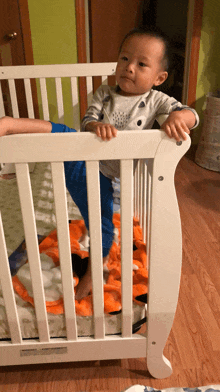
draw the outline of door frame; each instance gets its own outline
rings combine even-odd
[[[25,64],[28,65],[33,65],[34,63],[33,50],[32,45],[31,32],[29,16],[28,1],[29,0],[17,0],[19,9],[21,25],[22,29],[23,41],[24,48]]]
[[[183,92],[182,99],[182,103],[190,106],[195,108],[198,70],[199,59],[200,43],[202,24],[203,12],[203,8],[204,4],[203,0],[189,0],[188,7],[187,29],[186,42],[185,62],[184,69]]]

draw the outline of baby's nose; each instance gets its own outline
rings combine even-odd
[[[134,64],[131,62],[127,64],[126,70],[131,73],[135,72],[134,71]]]

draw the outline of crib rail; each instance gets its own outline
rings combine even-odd
[[[79,89],[79,78],[86,78],[86,90],[83,99],[87,100],[87,106],[91,104],[92,97],[95,90],[95,85],[106,84],[109,76],[114,75],[116,66],[116,63],[95,63],[93,64],[76,64],[27,66],[1,67],[0,74],[0,117],[7,115],[17,118],[27,116],[30,118],[39,118],[65,124],[78,130],[80,129],[80,113],[81,99]],[[10,163],[6,164],[1,162],[2,174],[14,173],[15,169],[13,164]],[[33,170],[34,164],[30,164],[30,170]]]
[[[116,67],[116,63],[103,63],[95,64],[75,64],[53,65],[26,66],[6,67],[1,67],[0,76],[0,111],[0,117],[7,115],[11,115],[16,118],[20,118],[19,107],[26,106],[29,118],[35,118],[35,114],[33,102],[33,86],[31,82],[36,81],[38,89],[38,104],[42,113],[43,120],[53,120],[53,116],[59,122],[63,122],[67,123],[64,116],[66,112],[70,111],[70,106],[75,118],[71,125],[78,129],[80,128],[79,116],[80,110],[80,105],[78,85],[78,81],[80,77],[86,77],[86,88],[87,104],[90,105],[93,92],[93,79],[96,75],[100,77],[100,84],[107,83],[108,76],[113,75]],[[17,79],[23,81],[26,101],[21,103],[18,98],[19,90],[16,86]],[[65,91],[65,98],[62,92]],[[67,103],[67,96],[69,101]]]

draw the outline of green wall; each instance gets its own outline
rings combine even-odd
[[[202,27],[200,45],[199,61],[196,96],[196,109],[200,117],[200,126],[193,132],[192,139],[194,144],[198,142],[201,134],[203,122],[206,96],[209,92],[213,92],[220,87],[220,52],[219,48],[220,36],[220,0],[204,0]]]
[[[31,33],[33,50],[34,64],[38,65],[53,64],[66,64],[77,63],[76,23],[75,18],[75,4],[74,0],[28,0],[29,13],[31,29]],[[70,83],[63,78],[62,83],[65,98],[64,107],[65,113],[63,121],[67,125],[74,126],[73,109],[71,103],[71,96]],[[48,97],[51,120],[55,122],[58,121],[57,112],[55,93],[55,85],[51,79],[47,81],[49,88],[49,92]],[[38,97],[41,119],[42,117],[42,111],[39,84],[38,87]]]

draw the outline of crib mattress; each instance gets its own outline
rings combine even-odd
[[[33,307],[25,302],[16,294],[16,300],[17,308],[21,327],[21,331],[23,339],[30,338],[38,338],[38,332],[35,311]],[[48,312],[48,319],[50,335],[52,337],[66,337],[65,321],[63,313],[59,315],[49,314]],[[77,316],[77,326],[78,336],[90,336],[94,335],[93,320],[93,316]],[[106,335],[116,334],[121,332],[121,313],[116,315],[105,315],[105,331]],[[0,291],[0,339],[3,340],[10,339],[10,333],[6,315],[2,294]],[[133,325],[145,318],[145,312],[144,307],[133,303]]]
[[[51,169],[49,164],[37,163],[34,172],[30,174],[33,194],[37,231],[38,235],[46,235],[56,227],[56,221],[54,207],[53,190],[51,176]],[[1,196],[0,203],[7,248],[9,256],[19,245],[24,238],[24,232],[22,222],[16,178],[13,180],[1,181]],[[15,294],[18,313],[23,338],[38,338],[37,322],[34,307],[22,299],[20,295]],[[52,337],[66,337],[65,320],[64,314],[59,314],[47,313],[50,335]],[[93,315],[83,316],[77,315],[77,326],[78,336],[90,336],[94,334],[93,323]],[[121,311],[117,314],[105,314],[105,334],[116,334],[121,332]],[[10,335],[1,287],[0,288],[0,340],[10,339]],[[145,306],[137,303],[133,303],[133,325],[145,318]],[[81,217],[78,209],[67,192],[68,207],[69,219],[73,220],[82,218]],[[45,282],[48,277],[48,269],[51,262],[46,255],[41,255],[42,261],[42,270]],[[28,264],[24,264],[18,271],[17,276],[22,280],[27,280],[30,273]],[[57,268],[55,275],[56,287],[54,293],[48,292],[47,295],[52,295],[56,296],[61,289],[61,278],[60,273]],[[116,189],[115,196],[114,211],[117,211],[119,207],[119,190]]]

